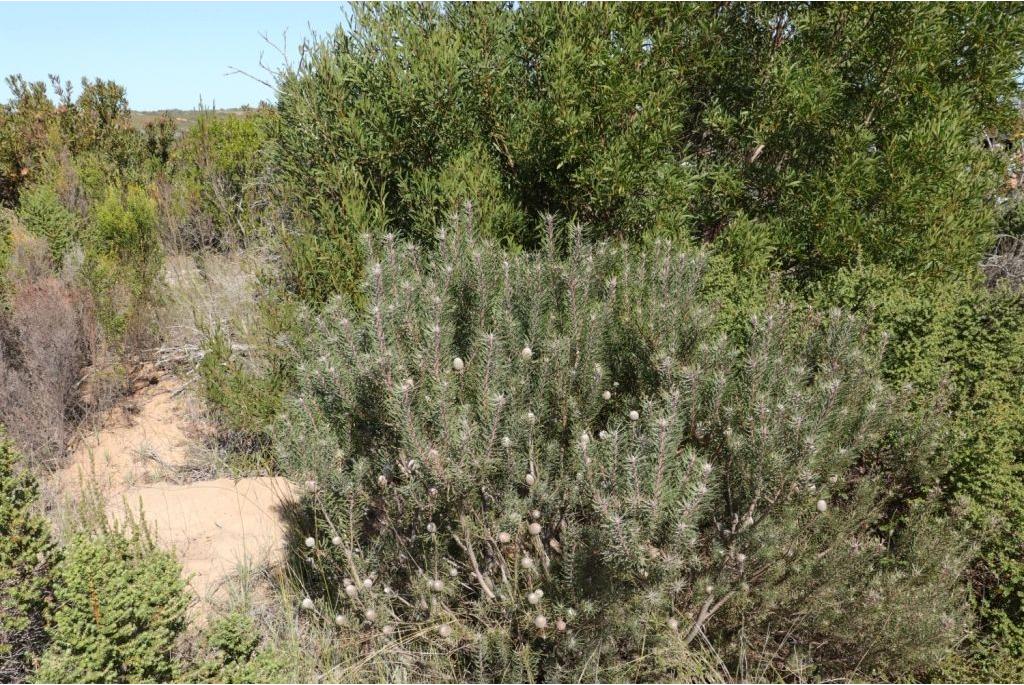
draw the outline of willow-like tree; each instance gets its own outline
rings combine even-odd
[[[1009,162],[993,134],[1016,130],[1024,31],[1022,8],[999,4],[659,3],[643,4],[471,4],[359,6],[349,27],[308,45],[300,64],[281,74],[273,160],[281,199],[294,224],[284,240],[286,282],[302,298],[316,302],[355,285],[362,262],[354,239],[359,233],[392,231],[428,240],[466,198],[475,201],[479,230],[535,248],[542,238],[538,217],[543,211],[579,220],[598,236],[679,235],[727,247],[743,269],[776,266],[810,279],[861,259],[895,266],[918,275],[940,276],[972,267],[990,243],[998,220],[995,203]]]

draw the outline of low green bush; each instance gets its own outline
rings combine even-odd
[[[75,156],[72,164],[79,190],[90,210],[105,201],[110,193],[112,186],[117,188],[120,184],[111,182],[119,180],[123,171],[117,168],[110,159],[101,154],[93,152],[83,152]]]
[[[936,416],[907,407],[906,398],[886,390],[864,329],[847,315],[775,304],[749,322],[739,338],[717,333],[713,302],[700,297],[705,257],[656,243],[643,252],[613,244],[585,245],[578,231],[568,240],[564,261],[552,236],[539,254],[510,254],[459,227],[431,253],[391,239],[370,243],[363,311],[340,302],[327,307],[298,374],[300,390],[286,405],[277,436],[280,464],[296,479],[310,482],[304,502],[312,522],[301,548],[313,620],[332,621],[369,651],[401,646],[411,669],[440,652],[451,655],[461,680],[659,680],[692,678],[690,654],[708,647],[735,672],[804,679],[925,677],[964,636],[961,543],[934,508]]]
[[[306,306],[278,288],[269,288],[256,303],[260,325],[255,335],[251,336],[239,348],[225,330],[204,331],[203,354],[197,368],[202,393],[217,420],[219,439],[231,448],[236,457],[253,457],[264,466],[273,464],[272,426],[281,409],[284,397],[296,388],[298,370],[296,365],[309,337],[314,319]]]
[[[248,368],[233,354],[229,340],[223,334],[216,332],[205,340],[203,355],[197,369],[201,380],[203,396],[212,408],[217,418],[222,437],[227,443],[247,451],[259,451],[269,445],[271,426],[280,408],[285,389],[272,372],[264,373]]]
[[[295,681],[296,661],[294,654],[263,647],[259,633],[251,616],[240,611],[235,611],[214,621],[204,633],[202,641],[202,652],[184,673],[180,679],[187,682],[248,683],[285,683]]]
[[[50,637],[52,641],[34,677],[39,682],[164,682],[171,680],[174,666],[173,647],[184,626],[188,598],[180,566],[172,554],[157,549],[140,523],[126,528],[77,533],[66,546],[63,560],[57,565],[54,575],[56,606]]]
[[[51,538],[46,520],[34,510],[38,493],[36,481],[29,473],[16,469],[17,455],[0,428],[0,682],[16,682],[25,680],[47,643],[46,624],[52,605],[53,582],[52,570],[61,557]]]

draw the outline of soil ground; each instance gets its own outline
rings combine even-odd
[[[193,613],[200,617],[224,594],[226,582],[239,570],[279,565],[283,561],[286,527],[283,514],[296,497],[296,487],[282,477],[222,478],[204,479],[203,465],[196,459],[204,440],[202,423],[196,420],[186,385],[173,374],[148,367],[136,378],[136,392],[109,411],[94,430],[82,435],[72,447],[69,465],[54,474],[53,485],[71,502],[81,495],[83,483],[95,484],[112,518],[123,519],[127,511],[143,514],[160,545],[176,553],[195,596]]]

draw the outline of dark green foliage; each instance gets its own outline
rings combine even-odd
[[[171,554],[156,549],[144,529],[139,527],[123,531],[107,530],[97,533],[80,533],[66,546],[64,559],[56,568],[54,584],[57,607],[51,632],[52,642],[34,678],[40,682],[149,682],[170,680],[173,672],[172,647],[185,625],[185,611],[188,601],[180,566]]]
[[[543,4],[459,4],[358,6],[349,31],[310,45],[299,67],[280,75],[279,116],[271,139],[277,191],[292,223],[282,238],[286,285],[308,302],[322,302],[330,293],[349,290],[361,262],[353,236],[388,231],[430,239],[432,229],[468,200],[478,208],[480,230],[531,247],[539,242],[538,217],[546,212],[580,220],[597,236],[659,234],[722,241],[724,246],[811,278],[861,259],[933,276],[970,269],[988,246],[998,218],[990,199],[1004,180],[1007,155],[984,147],[985,131],[1012,129],[1024,47],[1022,13],[1016,6],[984,4]]]
[[[144,130],[145,134],[146,150],[149,156],[162,166],[168,162],[173,144],[177,133],[175,122],[169,115],[165,114],[155,120],[146,122]]]
[[[31,670],[47,642],[45,627],[52,600],[52,567],[60,558],[51,539],[46,521],[34,509],[38,494],[36,481],[29,473],[15,469],[17,456],[0,427],[0,682],[15,682],[24,680]]]
[[[539,255],[512,255],[459,229],[430,253],[388,239],[370,249],[365,311],[329,305],[300,372],[301,391],[287,406],[278,441],[281,463],[293,477],[317,482],[306,502],[314,521],[310,588],[364,640],[392,633],[426,651],[451,650],[462,680],[660,680],[693,678],[687,657],[706,643],[738,674],[744,669],[810,679],[923,677],[948,655],[964,631],[958,538],[936,515],[931,488],[936,474],[933,417],[885,389],[862,327],[838,310],[827,314],[774,304],[747,325],[742,341],[717,333],[712,304],[700,296],[704,255],[680,253],[661,241],[642,252],[616,245],[586,246],[575,232],[562,261],[551,236]],[[677,657],[644,658],[651,651]]]
[[[54,266],[59,269],[65,255],[79,237],[80,219],[66,208],[54,190],[49,185],[40,185],[22,192],[18,214],[19,218],[28,231],[45,240],[49,247]]]

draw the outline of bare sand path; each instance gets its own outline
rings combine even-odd
[[[286,529],[283,513],[296,498],[296,487],[282,477],[222,478],[184,482],[177,476],[190,462],[201,437],[199,428],[192,419],[185,387],[180,379],[166,372],[144,369],[138,391],[105,415],[98,429],[82,435],[73,447],[69,465],[54,474],[55,486],[73,500],[85,482],[94,483],[106,501],[109,515],[121,520],[129,509],[135,514],[142,512],[161,546],[176,552],[197,600],[192,610],[199,616],[224,592],[224,582],[243,566],[279,565],[283,560]]]

